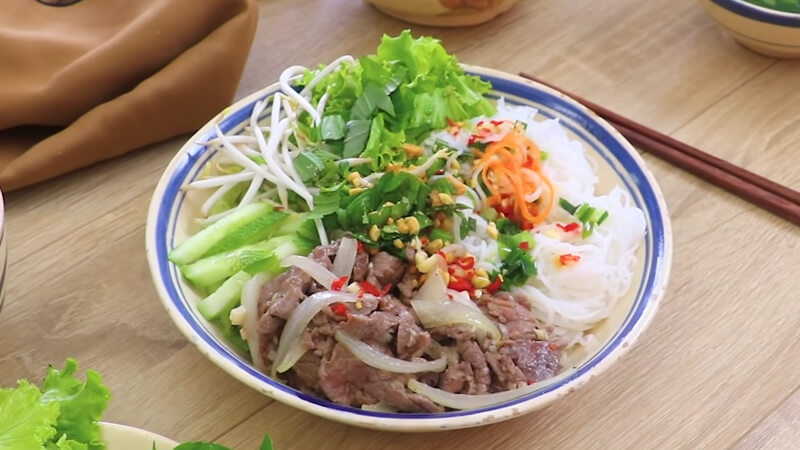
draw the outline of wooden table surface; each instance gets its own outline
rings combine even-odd
[[[106,420],[141,427],[181,440],[214,439],[241,450],[255,449],[263,433],[270,433],[280,449],[438,449],[442,448],[551,449],[800,448],[800,240],[800,229],[656,159],[645,155],[665,194],[673,219],[675,254],[670,288],[656,319],[629,355],[589,386],[539,412],[504,423],[471,430],[412,435],[361,430],[320,419],[277,403],[242,385],[205,359],[177,330],[164,311],[152,285],[144,253],[144,223],[150,197],[161,172],[183,141],[177,139],[8,196],[9,283],[5,308],[0,315],[0,385],[9,385],[19,378],[40,379],[48,363],[61,364],[68,355],[103,374],[114,395]],[[483,27],[460,29],[412,28],[415,34],[437,35],[462,61],[515,73],[525,70],[687,142],[796,189],[800,187],[800,62],[780,61],[751,53],[731,41],[692,0],[523,1],[510,13]],[[395,34],[408,26],[353,0],[271,0],[261,3],[261,21],[238,97],[274,81],[284,67],[294,64],[313,65],[346,54],[360,55],[374,51],[382,32]]]

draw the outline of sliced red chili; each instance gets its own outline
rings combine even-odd
[[[572,263],[576,263],[580,261],[580,256],[567,253],[568,254],[565,254],[559,255],[559,261],[562,266],[565,266]]]
[[[484,123],[483,119],[482,121],[481,119],[477,124],[476,123],[477,127],[481,127]]]
[[[530,247],[530,245],[528,241],[523,241],[519,243],[519,248],[523,250],[528,250]]]
[[[465,271],[473,269],[475,264],[475,258],[472,256],[466,256],[457,259],[453,262]]]
[[[347,317],[348,315],[348,310],[345,304],[340,302],[330,304],[330,308],[333,313],[338,316],[342,316]]]
[[[577,231],[580,227],[580,225],[576,222],[572,222],[570,223],[565,225],[559,224],[556,226],[565,232],[569,233],[570,232]]]
[[[359,241],[357,241],[357,253],[363,253],[365,249],[363,242]]]
[[[499,274],[486,289],[490,294],[493,294],[500,290],[502,286],[502,278]]]
[[[490,123],[495,126],[498,126],[504,123],[506,121],[500,120],[492,120]]]
[[[446,121],[448,125],[448,126],[452,127],[456,127],[459,125],[451,119],[452,118],[446,117]]]
[[[528,231],[533,229],[534,228],[534,224],[530,222],[522,222],[520,227],[521,227],[522,230],[524,230]]]
[[[347,281],[349,277],[348,276],[345,276],[338,278],[332,283],[331,288],[332,290],[337,291],[341,291]]]
[[[391,288],[391,284],[385,286],[382,290],[377,288],[376,286],[366,280],[358,283],[362,291],[375,296],[379,297],[387,294]]]
[[[468,145],[472,145],[477,141],[480,136],[479,136],[475,134],[471,134],[473,135],[470,135],[468,141]]]
[[[454,276],[451,276],[448,284],[448,288],[458,291],[468,291],[472,290],[472,283],[468,280]]]
[[[447,256],[445,252],[440,250],[440,251],[437,252],[438,255],[446,261],[447,260]]]

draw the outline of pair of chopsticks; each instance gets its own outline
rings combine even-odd
[[[634,145],[641,147],[650,153],[713,184],[718,186],[747,201],[795,224],[800,226],[800,192],[791,189],[670,137],[546,82],[530,74],[520,73],[521,76],[556,90],[572,98],[592,110],[607,121]]]

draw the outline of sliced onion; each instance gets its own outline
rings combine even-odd
[[[379,402],[374,404],[366,404],[361,406],[361,409],[365,411],[377,412],[390,413],[395,413],[400,411],[398,409],[387,404]]]
[[[290,369],[305,353],[301,341],[301,337],[304,330],[313,317],[325,307],[333,303],[340,302],[355,303],[358,299],[358,295],[335,291],[323,291],[312,295],[303,300],[292,313],[287,321],[281,334],[273,365],[272,374],[274,378],[275,372],[282,373]]]
[[[445,326],[461,324],[472,326],[474,330],[482,332],[496,340],[501,340],[501,334],[497,326],[480,310],[454,301],[438,302],[425,299],[411,300],[412,306],[423,325],[428,329],[441,326]]]
[[[258,274],[247,281],[243,287],[241,297],[241,302],[242,306],[245,310],[245,318],[243,327],[253,363],[256,368],[262,372],[266,371],[266,367],[260,351],[260,340],[257,333],[259,319],[258,306],[258,302],[261,288],[268,278],[267,274]]]
[[[355,239],[348,237],[341,238],[341,240],[333,265],[333,274],[337,277],[351,276],[357,253],[357,242]]]
[[[334,336],[336,340],[363,362],[372,367],[389,372],[400,373],[439,372],[445,370],[447,363],[445,358],[429,361],[408,361],[391,356],[381,352],[368,344],[356,339],[341,331],[336,331]]]
[[[415,300],[438,301],[436,302],[447,301],[447,286],[440,270],[436,270],[429,273],[428,277],[416,294],[413,299]]]
[[[321,264],[307,257],[292,255],[285,258],[280,262],[283,267],[295,266],[301,269],[313,278],[326,289],[330,289],[337,277],[330,271]]]
[[[486,407],[510,401],[531,393],[535,392],[545,387],[559,382],[574,374],[571,371],[521,388],[502,392],[478,395],[456,394],[432,387],[413,379],[409,380],[407,385],[410,390],[416,393],[424,396],[441,406],[461,410],[474,409]]]

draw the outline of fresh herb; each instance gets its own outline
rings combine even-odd
[[[107,406],[110,399],[109,389],[103,384],[101,376],[93,371],[87,371],[85,382],[75,377],[78,366],[74,360],[68,359],[62,371],[50,366],[41,389],[25,380],[19,381],[17,387],[12,389],[0,389],[0,448],[20,450],[53,449],[73,449],[102,450],[106,448],[100,432],[99,421]]]
[[[454,235],[447,231],[442,229],[436,228],[431,231],[429,237],[430,240],[434,240],[439,239],[446,243],[450,243],[454,242]]]
[[[345,135],[345,121],[341,115],[329,115],[322,118],[320,127],[321,131],[321,138],[325,141],[342,139]]]
[[[466,74],[454,56],[449,55],[438,40],[427,37],[414,39],[408,30],[396,37],[384,36],[375,54],[361,58],[357,64],[346,64],[331,73],[312,89],[312,103],[317,104],[323,95],[328,94],[324,117],[340,117],[346,125],[343,131],[343,156],[347,158],[361,155],[373,159],[373,170],[380,170],[391,164],[400,162],[396,156],[404,152],[390,152],[406,142],[419,143],[433,130],[444,128],[449,118],[457,122],[481,115],[492,115],[496,110],[484,96],[492,86],[477,77]],[[299,115],[300,131],[315,141],[320,138],[333,143],[342,130],[338,119],[329,119],[318,127],[313,126],[310,116],[304,112]],[[298,87],[307,85],[320,69],[307,72],[297,83]]]
[[[464,217],[463,213],[459,212],[462,218],[459,233],[460,239],[465,239],[471,231],[475,231],[477,227],[477,223],[476,219],[472,217],[466,218]]]
[[[581,222],[582,228],[582,237],[586,238],[590,236],[595,228],[603,223],[609,216],[608,211],[592,207],[588,204],[584,203],[576,206],[572,204],[563,198],[559,198],[559,204],[565,211],[574,216],[577,220]]]
[[[508,290],[515,286],[520,286],[526,284],[529,278],[537,274],[537,269],[533,257],[526,251],[519,248],[512,248],[503,260],[500,272],[503,280],[502,285],[502,290]],[[493,274],[493,278],[496,277],[497,274]]]

